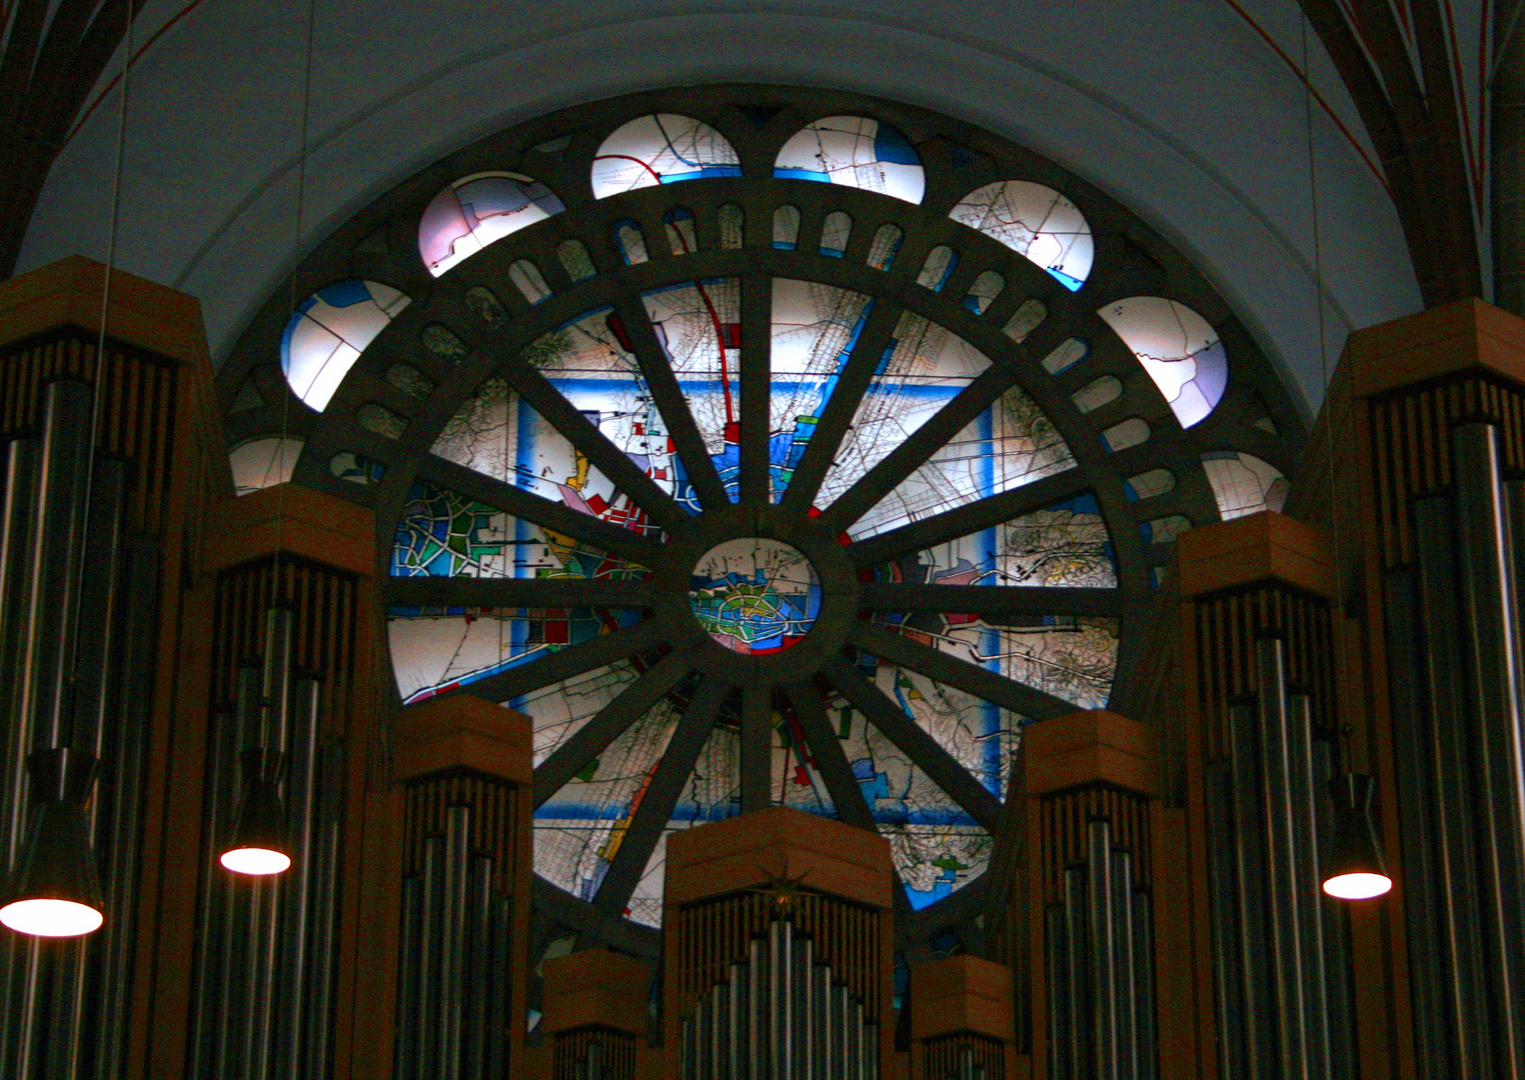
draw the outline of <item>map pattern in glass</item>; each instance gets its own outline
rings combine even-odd
[[[822,595],[819,580],[808,559],[794,547],[777,541],[747,537],[723,542],[702,555],[693,571],[689,596],[692,613],[711,638],[727,649],[745,655],[769,654],[794,646],[805,636],[819,613]]]

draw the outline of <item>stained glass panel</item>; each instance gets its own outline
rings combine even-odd
[[[872,118],[857,116],[831,116],[815,121],[790,138],[781,149],[775,162],[774,175],[781,178],[800,179],[840,184],[882,193],[913,203],[921,203],[925,188],[925,173],[916,150],[898,129]]]
[[[1158,387],[1183,427],[1190,427],[1204,419],[1216,407],[1226,387],[1228,376],[1228,355],[1217,331],[1198,313],[1176,301],[1150,296],[1140,296],[1112,302],[1098,312],[1130,349]]]
[[[593,161],[592,184],[595,198],[604,198],[618,193],[655,185],[703,178],[740,175],[739,158],[730,143],[716,130],[703,122],[681,115],[665,113],[640,117],[621,126],[605,139]]]
[[[347,373],[371,342],[411,300],[395,288],[372,281],[351,280],[324,287],[303,301],[287,323],[281,342],[281,360],[287,380],[296,395],[314,410],[324,410]]]
[[[986,185],[964,197],[949,214],[953,219],[987,234],[1047,271],[1071,291],[1078,290],[1089,276],[1095,251],[1089,224],[1073,202],[1046,186],[1026,181],[1004,181]]]
[[[565,208],[561,200],[542,183],[522,174],[506,172],[484,172],[461,178],[439,192],[424,211],[419,224],[419,252],[430,273],[436,277],[492,243],[538,221],[562,212]]]

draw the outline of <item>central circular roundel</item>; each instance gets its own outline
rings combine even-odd
[[[698,560],[692,573],[689,594],[690,609],[704,632],[724,648],[745,655],[773,654],[792,647],[807,634],[820,611],[822,592],[817,573],[807,557],[789,543],[750,536],[726,540],[708,550]]]

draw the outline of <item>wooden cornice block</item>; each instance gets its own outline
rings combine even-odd
[[[400,781],[451,769],[466,768],[504,779],[527,788],[533,784],[533,728],[529,717],[468,693],[435,699],[400,710],[394,740],[394,776]]]
[[[100,332],[106,265],[78,255],[66,258],[0,283],[0,343],[17,341],[57,327],[71,325],[93,332]],[[142,347],[161,356],[210,371],[211,367],[200,303],[195,297],[117,269],[112,269],[105,331],[110,337]]]
[[[1348,367],[1352,394],[1357,397],[1371,396],[1479,367],[1525,385],[1525,320],[1477,298],[1466,298],[1351,333],[1340,363]]]
[[[1087,710],[1024,726],[1022,736],[1026,795],[1032,797],[1103,781],[1151,797],[1159,792],[1155,735],[1147,725],[1105,710]]]
[[[887,911],[893,905],[892,864],[888,842],[879,835],[826,818],[785,807],[774,807],[674,833],[668,838],[665,902],[672,906],[765,884],[770,877],[801,880],[806,887]]]
[[[1176,578],[1180,597],[1188,598],[1271,578],[1327,598],[1335,594],[1334,564],[1327,540],[1319,529],[1282,514],[1269,510],[1230,521],[1210,524],[1185,532],[1176,542]]]
[[[222,501],[211,508],[207,528],[206,565],[210,572],[247,562],[281,550],[368,578],[377,570],[374,514],[370,509],[288,482]]]
[[[609,950],[593,948],[549,960],[544,964],[541,1029],[548,1034],[598,1025],[645,1038],[651,971],[645,962]]]
[[[949,957],[915,967],[911,972],[912,1038],[922,1040],[963,1031],[970,1031],[1006,1042],[1015,1040],[1013,975],[1009,968],[968,954]]]

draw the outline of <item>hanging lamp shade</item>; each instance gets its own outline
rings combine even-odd
[[[18,933],[46,937],[75,937],[95,931],[104,923],[103,902],[83,808],[89,796],[97,763],[93,754],[65,747],[35,751],[27,758],[34,815],[0,913],[0,922]]]
[[[284,807],[278,793],[278,785],[284,765],[284,755],[259,748],[248,748],[241,753],[244,796],[238,809],[233,837],[219,858],[223,866],[233,872],[254,876],[277,874],[285,871],[291,864],[289,837]]]
[[[1387,893],[1392,888],[1392,879],[1388,876],[1370,815],[1370,806],[1373,789],[1371,777],[1362,774],[1348,773],[1332,777],[1330,785],[1334,806],[1334,833],[1324,875],[1323,888],[1326,893],[1339,899],[1354,900],[1370,899]]]

